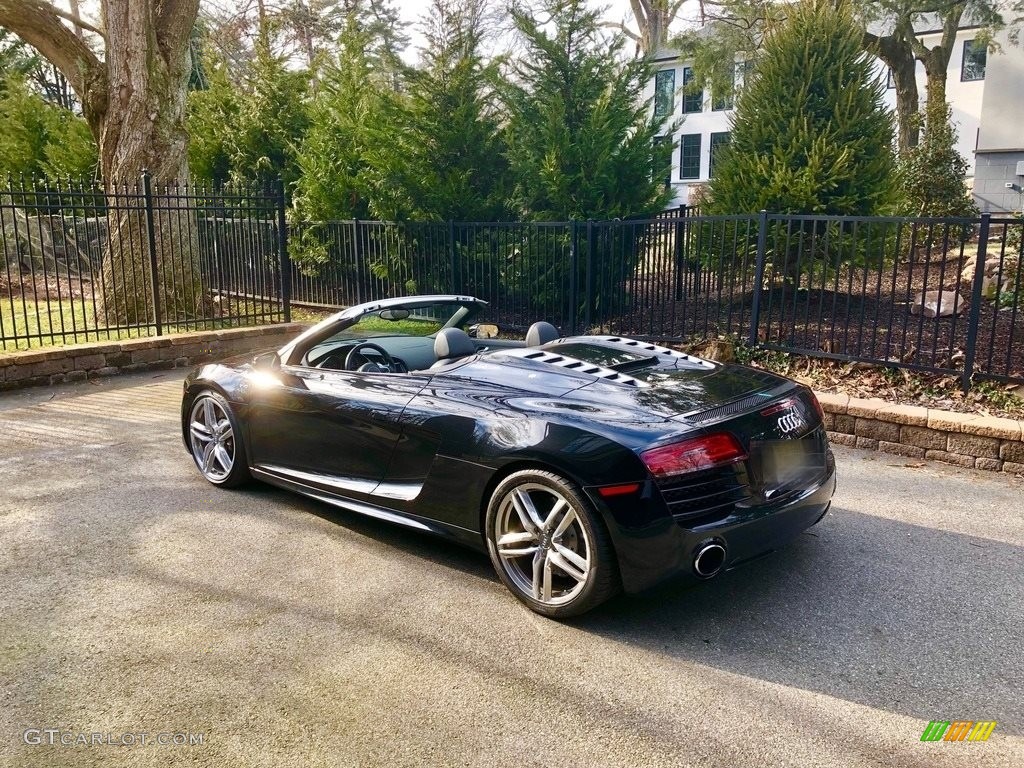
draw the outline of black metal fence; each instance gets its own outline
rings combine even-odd
[[[3,349],[287,320],[293,305],[314,309],[334,309],[389,296],[423,293],[462,293],[490,301],[486,318],[513,334],[544,318],[570,333],[598,331],[680,342],[729,335],[763,347],[843,360],[860,360],[961,376],[966,387],[973,375],[1024,382],[1024,297],[1020,218],[988,216],[954,219],[761,215],[704,216],[692,208],[674,209],[649,219],[576,222],[499,223],[338,221],[287,226],[284,190],[213,190],[191,187],[154,187],[145,176],[137,187],[106,192],[81,185],[15,186],[0,194],[0,243],[6,260],[0,272],[0,343]],[[123,308],[134,294],[142,306],[125,322]]]
[[[988,216],[959,219],[761,215],[697,216],[682,216],[620,221],[551,223],[397,223],[354,221],[309,225],[297,233],[305,260],[293,264],[294,303],[343,307],[387,296],[452,291],[489,299],[487,317],[511,333],[523,332],[534,320],[549,319],[568,333],[598,331],[663,340],[693,341],[716,336],[738,336],[751,345],[833,359],[870,362],[961,376],[966,387],[972,375],[1024,382],[1024,271],[1020,270],[1022,219]]]
[[[9,183],[0,193],[0,350],[242,326],[284,320],[288,313],[282,266],[286,261],[283,189],[210,189],[189,185],[155,185],[145,173],[138,183],[105,191],[92,183]]]

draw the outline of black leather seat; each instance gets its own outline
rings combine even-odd
[[[528,347],[533,347],[540,346],[560,338],[560,333],[555,326],[547,322],[539,321],[531,325],[527,332],[525,340]]]
[[[445,328],[437,333],[434,343],[434,351],[437,361],[431,368],[435,368],[447,365],[459,359],[476,353],[477,349],[474,343],[465,331],[457,328]]]

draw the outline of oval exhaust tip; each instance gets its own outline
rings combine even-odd
[[[724,565],[726,556],[726,550],[724,546],[718,543],[711,542],[701,547],[694,558],[694,570],[697,575],[702,578],[710,578],[716,575]]]

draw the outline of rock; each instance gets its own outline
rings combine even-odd
[[[951,289],[928,291],[918,295],[911,306],[911,315],[922,315],[927,318],[946,317],[962,313],[965,307],[965,301],[958,291]]]
[[[700,357],[722,363],[726,363],[735,362],[736,358],[735,353],[735,345],[731,341],[724,339],[716,339],[711,341],[699,353]]]
[[[987,299],[993,300],[1001,293],[1013,292],[1016,284],[1016,275],[1018,267],[1018,260],[1017,256],[1011,254],[1002,256],[996,255],[987,257],[982,273],[982,296]],[[972,294],[977,258],[971,256],[966,262],[960,276],[960,285],[962,292],[966,295]]]

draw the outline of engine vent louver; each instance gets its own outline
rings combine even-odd
[[[606,367],[596,365],[574,358],[547,351],[535,349],[528,350],[509,350],[507,354],[529,360],[559,367],[593,376],[608,381],[636,388],[646,388],[647,384],[633,377]]]
[[[651,343],[623,337],[609,336],[595,336],[589,338],[595,341],[611,344],[650,353],[655,355],[668,357],[678,360],[684,360],[690,364],[708,369],[714,368],[714,364],[704,359],[675,350]]]

